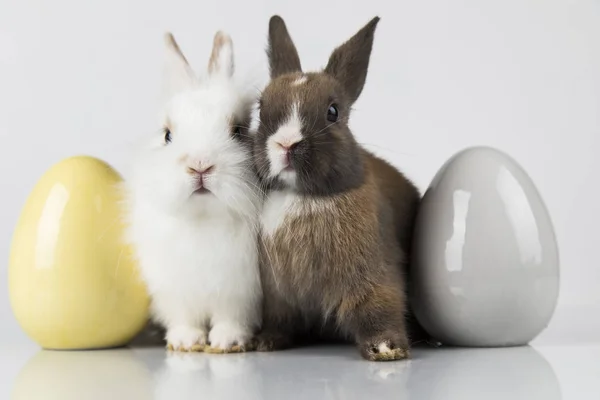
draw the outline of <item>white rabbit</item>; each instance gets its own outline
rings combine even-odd
[[[234,65],[232,40],[224,32],[217,32],[206,76],[196,77],[171,34],[166,33],[165,99],[160,131],[152,135],[141,148],[132,165],[131,177],[125,183],[129,241],[134,247],[142,275],[151,297],[153,318],[166,327],[166,340],[169,347],[184,351],[200,349],[209,344],[212,351],[228,351],[245,350],[259,325],[262,294],[257,261],[256,229],[258,209],[262,199],[251,160],[251,141],[248,130],[255,89],[236,84],[233,79]]]

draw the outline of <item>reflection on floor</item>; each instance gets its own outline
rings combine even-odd
[[[363,361],[351,346],[325,346],[271,353],[258,353],[215,355],[196,353],[168,353],[162,348],[134,348],[85,352],[61,352],[40,350],[21,370],[13,383],[11,399],[187,399],[343,399],[364,398],[383,399],[538,399],[551,400],[563,398],[559,381],[552,366],[540,352],[531,347],[496,349],[478,349],[430,348],[416,349],[410,361],[378,363]]]

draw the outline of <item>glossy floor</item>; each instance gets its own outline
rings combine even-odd
[[[525,347],[500,349],[477,349],[431,348],[415,349],[411,361],[374,363],[361,360],[354,349],[348,346],[327,346],[272,353],[253,353],[220,355],[175,353],[169,354],[159,347],[146,347],[80,352],[45,351],[34,348],[19,349],[7,348],[0,360],[2,398],[35,400],[40,399],[141,399],[404,399],[545,399],[600,399],[600,346]]]

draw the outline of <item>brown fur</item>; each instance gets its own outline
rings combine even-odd
[[[229,121],[230,131],[230,135],[232,139],[240,141],[249,151],[252,151],[253,141],[251,136],[249,132],[251,119],[251,108],[249,107],[242,111],[240,115],[232,115]]]
[[[379,162],[365,151],[364,160],[368,167],[367,178],[363,185],[345,193],[326,199],[310,200],[325,203],[326,213],[308,204],[300,217],[286,219],[275,237],[262,236],[262,271],[265,294],[265,330],[268,346],[263,345],[259,350],[267,350],[269,346],[276,347],[270,327],[285,332],[285,340],[291,344],[295,338],[288,337],[308,333],[308,329],[318,325],[319,329],[332,330],[344,337],[355,339],[361,347],[361,351],[368,359],[380,357],[371,350],[378,343],[389,340],[392,349],[398,347],[408,354],[409,345],[404,323],[406,302],[403,271],[399,268],[405,257],[396,238],[394,221],[397,217],[384,196],[372,170],[373,165]],[[412,202],[417,200],[413,195]]]
[[[364,86],[371,53],[375,29],[380,19],[379,17],[375,17],[348,41],[334,50],[324,71],[333,76],[345,87],[353,102],[358,98]]]
[[[268,159],[264,151],[265,141],[272,132],[289,117],[292,104],[297,103],[301,106],[299,111],[305,122],[305,130],[301,133],[308,138],[294,148],[295,158],[295,168],[299,171],[300,189],[303,193],[321,196],[344,192],[346,190],[357,187],[364,181],[363,163],[355,161],[360,157],[361,151],[347,125],[352,103],[340,83],[330,75],[319,73],[303,73],[297,72],[280,76],[273,80],[264,90],[260,100],[260,115],[261,125],[257,134],[256,143],[258,147],[256,163],[258,168],[262,170],[268,169]],[[340,114],[340,120],[334,124],[321,117],[331,103],[337,104]],[[306,83],[296,86],[292,83],[302,76],[306,76]],[[318,148],[318,152],[311,152],[311,148]]]
[[[407,303],[405,288],[405,276],[414,216],[420,196],[414,185],[392,166],[363,149],[357,144],[347,124],[352,105],[361,92],[365,81],[375,28],[379,18],[374,18],[352,38],[334,51],[326,69],[320,73],[302,73],[295,48],[282,19],[276,16],[271,19],[269,53],[272,80],[261,96],[260,123],[255,142],[255,163],[264,184],[271,190],[292,190],[282,182],[269,176],[269,162],[265,150],[267,140],[289,116],[292,104],[298,105],[303,124],[302,139],[294,148],[291,163],[297,174],[294,190],[301,199],[294,214],[288,214],[279,228],[273,235],[263,232],[261,243],[261,272],[264,293],[263,328],[258,337],[258,350],[272,350],[287,347],[312,334],[322,337],[338,337],[355,340],[364,358],[371,360],[385,360],[405,358],[409,355],[409,340],[406,325]],[[336,123],[327,122],[326,113],[332,103],[339,109],[339,119]],[[307,78],[305,83],[293,84],[303,76]]]
[[[270,68],[271,76],[278,76],[287,73],[301,70],[301,65],[299,57],[294,44],[291,39],[287,31],[284,21],[278,16],[274,16],[270,19],[269,26],[269,35],[271,39],[269,43],[269,47],[267,51],[270,63]]]

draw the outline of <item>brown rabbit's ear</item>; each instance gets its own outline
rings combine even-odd
[[[380,18],[376,16],[352,37],[333,51],[325,68],[325,72],[336,78],[344,87],[351,98],[351,102],[356,101],[362,91],[366,79],[373,42],[375,30]]]
[[[234,64],[233,43],[230,36],[222,31],[217,31],[214,37],[212,53],[209,61],[208,70],[209,74],[220,74],[227,77],[231,77],[234,72]]]
[[[179,91],[183,90],[192,86],[196,80],[195,75],[181,51],[171,32],[164,33],[164,38],[166,50],[165,61],[163,72],[163,97],[166,99]]]
[[[269,22],[269,44],[267,54],[269,59],[270,73],[272,79],[284,74],[294,72],[302,72],[301,63],[295,46],[289,34],[284,21],[279,15],[273,15]]]

